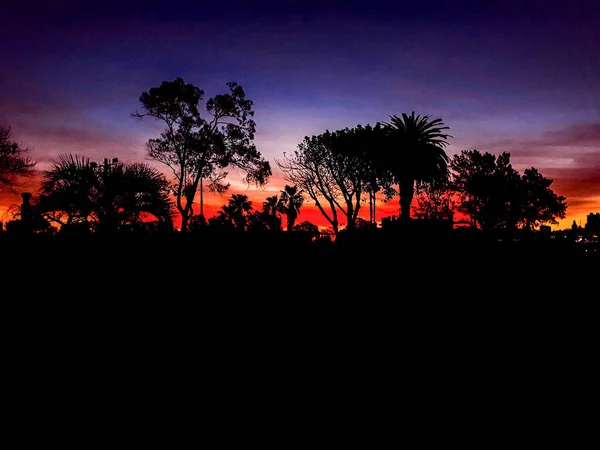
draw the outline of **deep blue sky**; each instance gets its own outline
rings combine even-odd
[[[226,81],[238,81],[255,104],[258,148],[270,162],[295,149],[303,137],[333,129],[385,120],[391,115],[414,111],[443,119],[454,135],[448,153],[475,148],[497,154],[508,151],[517,170],[532,166],[554,180],[553,190],[568,197],[568,224],[600,208],[600,1],[466,1],[390,2],[378,1],[234,1],[222,2],[186,1],[67,1],[4,1],[0,15],[0,122],[12,125],[14,137],[31,147],[42,167],[61,153],[76,153],[98,159],[111,156],[130,161],[144,160],[144,142],[161,131],[157,122],[133,120],[128,114],[139,107],[138,98],[142,91],[179,76],[205,90],[207,98],[224,91]],[[264,195],[272,195],[284,184],[276,175]]]

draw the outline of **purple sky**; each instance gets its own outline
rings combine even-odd
[[[148,1],[4,1],[0,15],[0,122],[11,125],[15,139],[31,147],[42,169],[60,153],[74,153],[97,159],[117,157],[125,162],[145,160],[145,141],[161,132],[160,123],[129,117],[139,106],[140,93],[178,76],[204,90],[207,98],[224,91],[226,81],[237,81],[254,102],[258,149],[271,163],[276,173],[269,190],[278,191],[283,185],[273,160],[294,150],[303,137],[335,129],[388,120],[389,116],[411,111],[442,118],[452,131],[450,155],[472,148],[497,154],[507,150],[517,170],[533,166],[554,180],[553,189],[568,198],[568,216],[561,226],[585,219],[587,212],[600,212],[600,0],[437,1],[419,2],[387,1],[230,1],[226,2],[166,1],[155,7]]]

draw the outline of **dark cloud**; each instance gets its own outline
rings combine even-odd
[[[485,142],[481,139],[474,142],[474,148],[496,154],[503,152],[509,152],[512,158],[527,157],[544,157],[571,158],[575,157],[581,160],[582,165],[594,164],[600,168],[600,162],[595,155],[600,153],[600,121],[591,123],[578,123],[555,130],[551,129],[537,136],[529,137],[508,137],[497,141]],[[463,138],[462,143],[467,141]]]
[[[549,132],[542,142],[558,146],[576,146],[600,148],[600,122],[592,123],[575,124],[562,130],[552,131]]]
[[[131,129],[115,127],[109,123],[105,123],[68,108],[49,111],[45,106],[25,105],[21,108],[16,108],[7,119],[0,115],[2,122],[11,126],[15,140],[24,146],[30,148],[32,157],[44,168],[60,154],[72,153],[96,159],[107,157],[118,157],[124,160],[138,160],[143,158],[147,137],[135,119],[126,116],[123,120],[131,122]],[[50,118],[46,118],[46,114],[51,114]]]

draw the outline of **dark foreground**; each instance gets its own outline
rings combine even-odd
[[[343,291],[351,286],[351,296],[373,296],[374,291],[392,297],[414,295],[426,288],[432,291],[444,289],[449,296],[468,292],[493,293],[477,283],[493,280],[498,284],[519,286],[521,290],[534,285],[564,287],[574,292],[573,276],[582,283],[594,276],[600,260],[600,243],[582,244],[565,240],[543,239],[520,240],[488,239],[449,235],[439,238],[415,235],[405,236],[374,234],[343,235],[335,242],[321,240],[313,241],[301,235],[186,235],[175,233],[168,235],[117,235],[109,237],[40,236],[14,237],[5,235],[0,237],[1,274],[6,283],[30,289],[48,286],[48,293],[61,291],[64,299],[75,296],[110,293],[110,300],[125,295],[156,298],[227,297],[238,291],[263,297],[313,297],[336,286]]]
[[[182,364],[209,373],[224,367],[223,378],[242,376],[258,367],[297,373],[308,366],[316,373],[343,360],[351,372],[354,364],[364,372],[385,363],[396,376],[425,367],[428,378],[447,377],[452,367],[470,367],[473,373],[498,373],[512,366],[520,375],[525,367],[535,367],[541,360],[564,367],[573,367],[573,361],[589,361],[590,345],[596,341],[600,255],[594,246],[585,247],[565,242],[544,242],[355,238],[332,243],[288,239],[188,238],[176,235],[167,237],[60,238],[3,240],[1,249],[2,311],[5,343],[13,367],[27,367],[27,374],[47,373],[57,367],[101,373],[108,368],[115,373],[144,366],[147,372],[183,371]]]

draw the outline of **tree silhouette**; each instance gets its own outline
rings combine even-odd
[[[494,230],[513,230],[518,228],[531,229],[547,223],[555,224],[557,217],[564,218],[566,211],[566,197],[556,195],[550,188],[552,181],[544,177],[534,168],[526,169],[523,177],[510,164],[510,154],[506,152],[496,156],[487,152],[483,153],[477,150],[463,150],[460,154],[454,155],[450,164],[453,174],[453,183],[460,199],[458,210],[470,217],[472,224],[485,231]]]
[[[248,230],[259,231],[280,231],[282,221],[279,215],[279,207],[280,201],[277,195],[266,197],[261,211],[256,211],[250,214],[248,226]]]
[[[377,195],[381,190],[385,193],[391,192],[390,198],[397,193],[392,187],[393,181],[389,171],[384,170],[380,162],[380,155],[387,141],[386,132],[381,123],[377,123],[374,127],[369,124],[364,126],[359,124],[353,128],[347,128],[336,131],[336,139],[332,141],[332,153],[344,155],[354,162],[353,168],[357,173],[357,178],[361,181],[356,185],[360,187],[361,194],[366,193],[368,197],[369,207],[369,222],[376,223],[376,203]],[[349,229],[354,228],[354,222],[349,222]]]
[[[284,174],[284,179],[301,188],[313,201],[323,216],[332,226],[334,234],[338,234],[340,227],[338,216],[339,211],[346,219],[346,229],[354,229],[361,206],[362,195],[366,185],[370,180],[370,174],[365,169],[365,160],[362,154],[354,149],[356,145],[356,130],[348,128],[331,132],[327,130],[322,134],[304,138],[292,156],[285,154],[282,160],[275,161]]]
[[[319,230],[318,226],[314,224],[309,221],[304,221],[294,226],[294,231],[305,231],[313,233],[317,233],[320,231]]]
[[[206,102],[205,107],[208,119],[203,118],[198,107],[200,102],[204,97],[204,91],[191,84],[186,84],[182,78],[177,78],[173,81],[165,81],[158,87],[153,87],[147,92],[143,92],[139,99],[143,107],[143,112],[132,113],[134,117],[150,116],[165,123],[167,128],[158,139],[150,139],[147,144],[147,153],[149,158],[162,163],[171,169],[175,179],[174,191],[177,209],[181,215],[181,229],[186,232],[188,223],[194,213],[192,207],[196,192],[203,179],[209,179],[209,189],[222,193],[230,186],[223,182],[228,174],[223,170],[229,167],[236,168],[245,173],[244,181],[260,186],[264,185],[271,174],[269,161],[264,160],[254,145],[255,123],[251,118],[254,114],[252,101],[247,99],[245,92],[241,86],[234,82],[227,83],[228,93],[214,96]],[[203,214],[203,197],[201,191],[200,210]]]
[[[519,221],[524,228],[530,230],[545,224],[557,224],[557,218],[564,219],[566,215],[567,204],[566,197],[558,195],[551,190],[552,180],[544,177],[534,167],[525,169],[520,186],[523,200],[521,214]]]
[[[253,210],[252,204],[247,195],[237,194],[233,194],[229,200],[227,205],[222,205],[221,209],[217,212],[217,219],[224,224],[229,224],[239,231],[245,231],[248,224],[250,212]]]
[[[263,203],[263,212],[270,216],[276,216],[278,212],[278,208],[279,200],[276,194],[273,196],[267,197]]]
[[[448,166],[449,158],[444,149],[448,144],[447,139],[453,137],[443,131],[449,129],[440,118],[432,119],[427,115],[415,115],[414,110],[410,115],[403,113],[401,117],[394,115],[390,116],[390,122],[383,123],[389,136],[384,151],[380,155],[380,165],[390,172],[399,189],[401,217],[409,220],[416,182],[428,183],[448,177],[449,173]]]
[[[95,230],[109,232],[133,228],[154,217],[161,224],[172,227],[173,206],[170,199],[168,182],[161,172],[143,163],[124,164],[116,161],[99,165],[87,158],[74,155],[60,155],[58,161],[53,163],[50,169],[44,172],[43,179],[36,202],[36,208],[50,221],[64,226],[79,223],[92,225]]]
[[[18,181],[19,177],[33,177],[35,173],[35,168],[36,164],[29,155],[30,149],[20,145],[12,139],[12,131],[11,126],[0,124],[0,190],[7,190],[14,193],[20,185]]]
[[[420,217],[436,219],[447,219],[452,218],[457,208],[456,204],[457,202],[456,198],[457,194],[454,188],[451,177],[437,180],[430,183],[416,183],[414,200],[416,204],[414,207],[415,214]]]
[[[293,226],[293,233],[307,236],[309,241],[314,241],[320,237],[320,232],[318,226],[314,224],[309,221],[304,221],[300,223]]]
[[[510,164],[510,158],[508,153],[503,153],[497,157],[489,153],[482,153],[477,150],[464,150],[459,154],[453,156],[450,167],[453,173],[453,182],[460,199],[458,210],[469,217],[472,225],[486,231],[504,227],[509,220],[510,195],[516,184],[519,175]]]
[[[279,201],[277,207],[280,212],[286,215],[287,221],[287,230],[291,232],[294,228],[295,222],[299,214],[301,208],[304,202],[304,198],[301,191],[295,186],[285,185],[284,190],[281,191]]]
[[[42,234],[52,235],[57,231],[55,227],[52,227],[47,219],[40,214],[35,205],[31,201],[33,195],[29,192],[21,192],[22,204],[11,204],[5,214],[12,216],[13,220],[9,221],[6,225],[7,231],[23,235]]]

